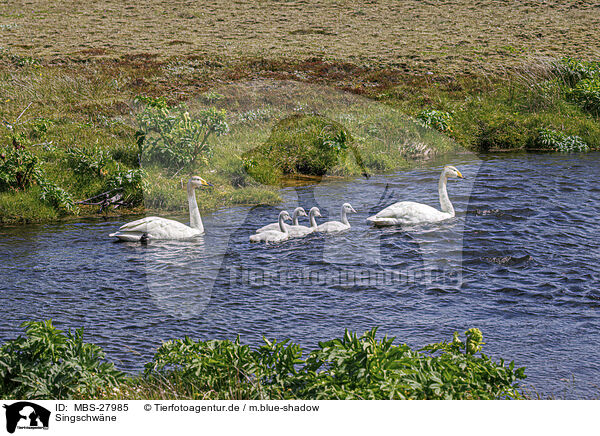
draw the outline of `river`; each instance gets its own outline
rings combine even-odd
[[[396,228],[372,229],[364,218],[396,200],[410,199],[438,207],[437,184],[441,164],[434,161],[417,169],[359,179],[340,180],[283,189],[285,201],[281,207],[234,207],[203,215],[207,236],[188,242],[153,242],[147,245],[114,242],[107,236],[125,220],[95,220],[0,228],[2,319],[0,326],[0,342],[18,336],[22,321],[52,319],[59,328],[85,328],[86,340],[102,346],[121,370],[139,371],[162,341],[187,335],[200,339],[241,337],[242,342],[258,344],[262,337],[291,338],[310,350],[319,341],[342,335],[345,327],[360,332],[379,325],[379,332],[415,347],[451,338],[453,332],[475,327],[484,331],[484,353],[497,360],[502,357],[527,367],[524,385],[542,394],[565,398],[598,398],[600,335],[600,187],[598,183],[599,154],[533,154],[460,156],[452,161],[468,179],[449,181],[448,191],[458,216],[441,224],[405,229]],[[274,246],[250,244],[248,238],[255,228],[276,220],[278,209],[318,205],[323,215],[339,219],[337,209],[347,200],[359,212],[349,217],[352,229],[339,235],[313,235]]]

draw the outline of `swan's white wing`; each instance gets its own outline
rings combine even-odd
[[[172,220],[159,217],[147,217],[125,224],[120,227],[119,231],[110,235],[126,241],[139,241],[145,233],[149,239],[185,239],[192,238],[201,234],[199,230],[190,227],[177,221]]]
[[[280,227],[278,222],[274,223],[272,223],[264,226],[256,230],[255,233],[261,233],[267,231],[275,231],[280,232]],[[284,227],[288,229],[288,231],[291,226],[288,224],[284,223]]]
[[[314,230],[313,228],[305,226],[297,225],[299,226],[289,226],[288,229],[289,237],[296,238],[303,237],[313,232]]]
[[[389,225],[414,224],[440,221],[446,219],[451,218],[451,214],[442,212],[430,206],[419,203],[407,201],[403,201],[391,205],[382,210],[375,215],[366,220],[376,225]]]
[[[263,242],[270,243],[283,242],[289,238],[289,234],[279,231],[270,230],[270,231],[261,232],[250,236],[250,242]]]
[[[346,230],[350,228],[350,225],[343,224],[342,222],[336,221],[330,221],[322,224],[318,226],[317,227],[315,231],[318,232],[326,232],[328,233],[341,231]]]

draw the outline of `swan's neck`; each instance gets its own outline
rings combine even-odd
[[[281,232],[286,233],[287,233],[287,228],[285,227],[284,218],[283,216],[280,216],[278,221],[279,223],[279,227]]]
[[[438,189],[440,201],[441,211],[454,216],[455,212],[453,207],[448,196],[447,189],[447,184],[448,178],[444,171],[442,173],[439,180]]]
[[[347,218],[347,213],[345,208],[343,207],[342,206],[341,213],[341,222],[345,225],[349,225],[349,222]]]
[[[317,226],[315,215],[314,213],[310,213],[310,218],[309,216],[310,221],[310,225],[312,228],[316,228]]]
[[[198,230],[203,233],[204,229],[201,217],[199,211],[195,195],[195,188],[188,184],[187,190],[190,218],[190,227]]]

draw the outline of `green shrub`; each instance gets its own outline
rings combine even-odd
[[[494,112],[483,114],[477,121],[477,131],[475,139],[475,147],[480,150],[485,151],[493,149],[524,149],[531,139],[531,130],[527,123],[527,118],[513,114],[502,112]]]
[[[600,62],[588,61],[584,61],[567,57],[562,59],[556,66],[556,69],[558,73],[569,87],[574,87],[580,80],[596,78],[600,77]]]
[[[33,139],[38,140],[42,140],[47,134],[49,129],[54,123],[53,121],[48,119],[42,118],[37,118],[30,123],[30,127],[29,136]]]
[[[15,138],[13,138],[13,145],[0,149],[0,191],[5,191],[11,189],[24,190],[30,186],[41,176],[41,172],[38,166],[39,159],[28,150]]]
[[[478,329],[467,330],[467,345],[462,344],[455,332],[455,340],[450,344],[444,342],[427,346],[422,350],[433,353],[442,352],[436,356],[426,355],[412,350],[406,345],[393,346],[393,339],[384,338],[377,341],[374,329],[360,336],[347,331],[343,338],[318,344],[320,348],[309,355],[304,372],[311,375],[303,386],[300,396],[304,398],[377,399],[488,399],[519,396],[515,383],[524,377],[524,367],[514,371],[513,361],[507,368],[502,360],[497,364],[484,355],[475,356],[476,352],[480,351],[482,336]]]
[[[103,191],[116,190],[121,190],[125,202],[131,205],[138,205],[142,203],[144,198],[144,192],[147,187],[147,174],[143,169],[137,168],[138,169],[122,170],[118,170],[112,173],[107,179]]]
[[[259,182],[263,183],[274,184],[282,174],[324,175],[344,158],[353,141],[352,137],[342,125],[319,115],[304,115],[298,114],[282,120],[273,128],[270,136],[265,143],[243,156],[243,163],[247,172]]]
[[[393,345],[394,339],[385,337],[378,340],[374,329],[359,336],[349,331],[341,338],[323,342],[303,360],[301,347],[288,341],[279,343],[265,340],[264,345],[254,350],[236,341],[194,341],[189,338],[168,342],[159,348],[151,363],[146,365],[145,378],[151,385],[153,379],[176,380],[178,384],[192,385],[199,396],[210,395],[215,398],[349,399],[486,399],[510,397],[519,398],[517,380],[525,378],[524,368],[516,369],[513,361],[506,367],[503,361],[496,363],[483,354],[476,356],[481,350],[483,337],[478,329],[468,329],[466,343],[461,342],[456,332],[451,343],[443,342],[423,347],[428,354],[412,350],[406,345]]]
[[[145,366],[145,377],[156,377],[157,373],[164,377],[175,377],[188,380],[201,392],[214,391],[217,398],[243,398],[264,399],[279,395],[278,389],[282,388],[290,374],[295,374],[294,364],[300,363],[301,350],[298,345],[265,341],[265,345],[254,351],[247,345],[239,344],[239,337],[235,341],[221,340],[213,340],[202,342],[196,342],[188,337],[181,340],[170,341],[160,346],[151,363]]]
[[[452,115],[448,112],[440,111],[436,110],[426,109],[421,112],[417,115],[417,119],[422,125],[426,127],[433,128],[441,132],[448,132],[452,131],[451,122],[452,124],[453,119]]]
[[[65,152],[69,165],[74,171],[76,173],[83,176],[91,176],[102,177],[106,176],[111,169],[115,169],[117,165],[112,156],[110,151],[102,149],[98,147],[90,148],[77,148],[73,147],[67,149]]]
[[[78,329],[74,333],[70,331],[66,334],[54,327],[50,321],[44,322],[27,322],[22,325],[26,330],[26,336],[20,336],[3,344],[0,348],[0,397],[5,398],[57,399],[68,399],[77,396],[93,396],[99,391],[118,384],[124,379],[124,374],[114,368],[113,364],[104,361],[105,355],[100,347],[83,342],[83,329]]]
[[[600,75],[592,79],[584,79],[578,82],[573,89],[568,92],[568,96],[585,110],[595,116],[600,116]]]
[[[116,147],[111,150],[111,155],[114,160],[127,166],[128,167],[140,167],[140,162],[138,150],[135,146],[127,144]]]
[[[40,200],[41,200],[49,204],[56,209],[71,213],[77,213],[78,209],[71,195],[66,191],[54,183],[42,177],[41,176],[38,180],[41,189]]]
[[[543,128],[538,131],[538,135],[535,140],[534,145],[537,148],[556,151],[567,152],[578,152],[589,151],[589,147],[579,136],[573,135],[568,136],[561,132],[547,128]]]
[[[68,212],[76,212],[77,208],[70,194],[54,183],[48,180],[40,167],[40,162],[38,158],[21,144],[20,140],[13,138],[13,147],[5,147],[0,150],[0,192],[11,190],[25,190],[36,184],[40,186],[40,200],[45,202],[58,210],[62,210]]]
[[[195,118],[191,118],[189,112],[183,108],[169,109],[162,107],[148,106],[143,112],[138,115],[139,130],[136,135],[142,162],[158,164],[170,170],[179,170],[185,167],[193,167],[199,160],[205,163],[210,153],[210,148],[207,141],[212,134],[218,136],[228,133],[228,128],[225,111],[213,108],[201,110]]]

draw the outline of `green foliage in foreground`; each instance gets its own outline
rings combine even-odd
[[[193,387],[199,398],[212,391],[211,398],[226,398],[343,399],[466,399],[519,398],[516,381],[524,378],[524,367],[516,370],[512,361],[507,367],[502,360],[497,364],[483,354],[476,356],[482,345],[482,333],[476,329],[468,330],[466,344],[460,341],[457,333],[452,343],[443,342],[426,346],[421,352],[412,350],[408,345],[393,345],[394,339],[385,337],[377,340],[375,328],[360,336],[349,331],[341,338],[319,343],[319,347],[302,360],[302,349],[296,344],[286,341],[278,343],[265,340],[261,347],[254,349],[237,341],[216,341],[196,342],[188,338],[167,342],[160,347],[152,362],[146,365],[145,381],[175,379],[179,385],[184,381]]]
[[[100,347],[83,342],[83,330],[70,331],[66,334],[52,325],[51,321],[44,322],[27,322],[22,325],[26,330],[26,335],[7,342],[0,347],[0,398],[64,399],[76,396],[92,396],[111,386],[115,386],[124,379],[124,375],[111,363],[104,361],[105,354]]]
[[[153,398],[228,399],[474,399],[521,398],[516,381],[525,378],[524,368],[516,369],[513,361],[507,367],[502,359],[498,364],[482,353],[483,337],[478,329],[468,329],[464,343],[455,332],[452,342],[434,343],[417,352],[403,344],[394,346],[394,338],[376,338],[377,328],[360,335],[346,331],[343,337],[323,342],[305,357],[301,347],[287,340],[280,342],[264,339],[263,345],[254,348],[240,343],[239,336],[235,341],[223,340],[195,341],[188,337],[166,342],[159,348],[141,376],[127,377],[104,359],[104,353],[99,347],[82,342],[83,330],[65,334],[47,322],[24,322],[27,335],[7,342],[0,349],[0,397],[5,398],[34,398],[41,399],[80,398],[149,399]]]

